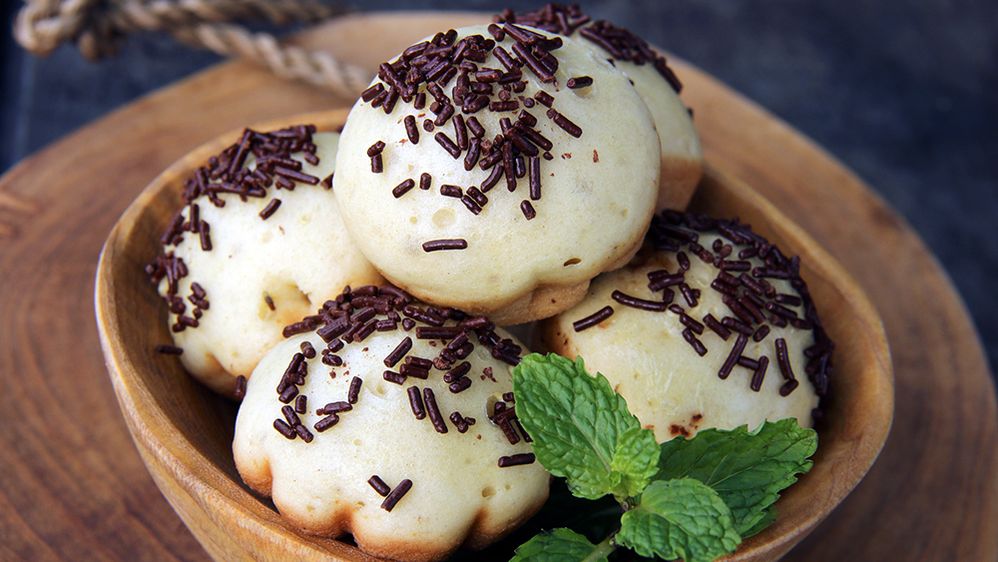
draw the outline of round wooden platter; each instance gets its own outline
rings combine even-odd
[[[208,557],[160,495],[131,443],[104,369],[92,312],[93,275],[102,241],[121,212],[151,179],[181,155],[224,131],[291,114],[348,106],[350,102],[302,85],[286,82],[246,63],[226,63],[170,86],[119,110],[20,163],[0,180],[0,421],[5,430],[0,435],[0,559],[201,560]],[[892,349],[896,382],[896,411],[892,433],[877,464],[850,497],[814,533],[786,557],[793,560],[998,559],[998,418],[992,379],[973,325],[945,273],[911,228],[851,172],[784,123],[690,65],[673,62],[685,85],[683,99],[693,108],[708,160],[754,186],[837,257],[865,289],[883,317]],[[484,20],[477,14],[396,13],[349,16],[300,35],[300,44],[324,49],[369,68],[419,37],[445,28]]]

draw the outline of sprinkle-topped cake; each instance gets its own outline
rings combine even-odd
[[[577,302],[594,275],[623,265],[636,251],[653,212],[658,186],[659,143],[650,113],[625,74],[577,40],[510,24],[494,24],[444,32],[407,48],[398,57],[380,66],[378,77],[353,108],[345,126],[337,163],[336,192],[345,223],[363,252],[387,279],[427,302],[484,314],[501,324],[520,323],[553,314]]]
[[[794,417],[804,426],[811,426],[821,396],[827,394],[832,345],[823,329],[805,282],[800,278],[800,263],[739,222],[667,211],[655,217],[649,234],[648,246],[630,266],[597,279],[586,298],[573,308],[542,323],[541,333],[546,346],[565,357],[583,356],[589,368],[603,373],[646,427],[654,428],[658,440],[694,435],[701,427],[733,428],[746,424],[753,429],[764,421]]]
[[[160,350],[179,354],[186,370],[217,391],[236,396],[264,353],[281,340],[284,326],[298,320],[327,299],[339,293],[345,285],[380,282],[381,278],[348,237],[340,216],[331,184],[339,135],[335,133],[319,133],[309,124],[268,132],[245,130],[238,142],[211,158],[185,183],[181,196],[183,206],[175,215],[161,239],[162,251],[145,270],[169,308],[168,320],[175,345]]]
[[[510,373],[524,348],[484,317],[423,305],[396,288],[368,286],[349,291],[327,303],[301,326],[302,332],[277,345],[261,362],[253,374],[237,420],[233,449],[237,468],[248,485],[272,498],[283,515],[308,532],[337,536],[348,531],[367,552],[402,560],[437,560],[462,544],[485,546],[533,514],[547,498],[549,476],[535,461],[526,435],[516,418]]]

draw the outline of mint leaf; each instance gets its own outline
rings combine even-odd
[[[712,561],[735,550],[741,540],[733,525],[731,512],[719,495],[709,487],[697,480],[689,478],[671,480],[658,480],[649,485],[642,495],[639,505],[623,515],[621,529],[614,541],[631,549],[641,556],[656,556],[665,560],[682,559],[688,562]]]
[[[657,464],[660,454],[658,444],[651,430],[636,427],[628,430],[619,437],[617,446],[611,459],[611,470],[621,474],[621,480],[613,493],[619,498],[627,498],[639,495],[646,487],[658,470]]]
[[[533,440],[533,449],[537,459],[552,474],[566,478],[573,495],[589,499],[597,499],[607,494],[628,495],[645,477],[647,467],[636,461],[655,457],[642,449],[647,446],[647,440],[638,436],[629,437],[623,446],[629,450],[642,450],[640,458],[635,461],[623,458],[623,451],[614,462],[620,439],[627,431],[641,428],[637,418],[629,413],[625,400],[612,389],[605,377],[598,373],[594,378],[587,373],[581,357],[574,362],[556,354],[543,355],[532,354],[523,358],[514,371],[513,378],[517,417]]]
[[[772,506],[765,510],[762,518],[757,521],[754,525],[743,532],[739,532],[744,540],[759,533],[773,523],[776,519],[777,515],[775,507]]]
[[[754,432],[750,432],[743,426],[730,431],[709,429],[698,432],[693,439],[677,438],[662,444],[657,479],[693,478],[714,489],[731,509],[736,530],[743,535],[761,530],[757,527],[767,515],[766,509],[777,500],[781,491],[795,482],[798,474],[809,471],[813,463],[808,459],[817,449],[817,435],[814,430],[800,427],[793,418],[773,423],[767,422]]]
[[[578,561],[592,562],[607,561],[607,556],[614,548],[608,544],[594,545],[584,536],[568,529],[560,528],[547,533],[539,534],[517,548],[514,556],[510,562],[555,562]]]

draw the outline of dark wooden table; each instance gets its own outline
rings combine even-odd
[[[721,79],[816,140],[874,186],[917,229],[949,272],[973,314],[992,364],[998,362],[998,299],[994,299],[989,276],[998,273],[998,237],[993,235],[993,223],[998,217],[998,82],[998,13],[992,0],[921,0],[917,2],[884,2],[876,0],[773,0],[763,3],[723,0],[621,1],[603,0],[584,3],[592,14],[629,27]],[[17,50],[8,34],[0,45],[0,173],[39,148],[128,101],[219,60],[213,55],[188,50],[156,36],[131,39],[118,58],[91,65],[66,46],[45,60],[36,60]],[[533,7],[541,2],[461,0],[427,0],[404,2],[369,0],[359,4],[366,10],[404,8],[493,10],[500,6]],[[20,2],[2,2],[6,30]]]

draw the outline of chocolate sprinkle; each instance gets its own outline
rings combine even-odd
[[[730,331],[718,321],[711,314],[707,314],[703,319],[703,323],[725,341],[730,337]]]
[[[466,377],[462,377],[449,385],[450,392],[455,393],[459,393],[465,390],[471,386],[472,382],[470,378]]]
[[[466,433],[470,425],[474,423],[474,418],[466,418],[462,416],[459,412],[455,411],[448,417],[455,426],[459,433]]]
[[[442,132],[437,132],[434,136],[434,138],[452,157],[456,159],[460,157],[461,151],[459,147],[454,143],[446,133]]]
[[[761,342],[769,334],[770,330],[769,326],[765,325],[761,326],[754,332],[752,337],[754,342]]]
[[[386,146],[384,142],[379,140],[372,145],[367,149],[367,156],[372,157],[377,154],[381,154],[385,147]]]
[[[687,328],[682,331],[682,335],[686,341],[690,344],[698,355],[702,357],[707,354],[707,349],[697,337],[690,328]]]
[[[440,194],[447,197],[457,198],[461,198],[463,194],[463,190],[459,186],[446,184],[440,186]]]
[[[299,171],[296,169],[290,169],[279,166],[275,166],[274,171],[279,176],[310,185],[317,185],[320,180],[319,178]]]
[[[775,345],[778,365],[782,375],[787,380],[795,380],[796,378],[793,372],[789,359],[786,342],[784,338],[777,338],[775,341]]]
[[[279,419],[275,419],[273,423],[273,427],[282,435],[287,439],[292,440],[296,438],[296,433],[294,429],[290,426],[283,420]]]
[[[386,367],[391,368],[395,366],[409,351],[412,347],[412,338],[407,336],[403,339],[389,355],[383,360]]]
[[[440,239],[423,242],[422,247],[426,253],[444,250],[459,250],[466,249],[468,246],[467,241],[463,239]]]
[[[730,374],[733,368],[736,364],[742,353],[749,339],[743,335],[739,335],[728,356],[718,373],[719,378],[726,379]]]
[[[414,386],[410,386],[407,391],[411,409],[416,419],[421,420],[426,417],[426,413],[419,387]]]
[[[360,389],[363,382],[360,377],[355,376],[351,381],[348,391],[348,402],[351,404],[356,404],[358,400],[359,396]]]
[[[529,190],[529,195],[531,200],[536,201],[541,199],[540,161],[539,157],[533,155],[529,160],[530,165]]]
[[[411,115],[407,115],[404,120],[404,124],[407,134],[409,141],[413,144],[418,144],[419,140],[419,131],[417,126],[415,122],[415,118]]]
[[[279,399],[281,402],[286,404],[291,402],[299,393],[298,387],[294,385],[290,385],[285,388],[279,395]]]
[[[278,209],[282,203],[280,199],[274,198],[260,211],[259,215],[261,219],[265,220],[271,217]]]
[[[780,388],[779,392],[781,396],[787,396],[791,393],[798,387],[799,383],[796,379],[787,380]],[[814,415],[813,411],[811,415]]]
[[[381,83],[377,83],[364,90],[361,95],[361,99],[366,102],[370,102],[379,94],[384,91],[384,87]]]
[[[427,387],[423,389],[423,397],[428,415],[434,428],[438,433],[445,434],[449,431],[444,420],[442,417],[436,402],[435,396],[432,389]]]
[[[470,362],[465,361],[447,372],[442,379],[447,383],[452,383],[463,377],[465,377],[470,370],[471,366]]]
[[[410,178],[405,180],[399,184],[393,189],[392,193],[395,198],[399,198],[403,196],[415,186],[415,181]]]
[[[536,93],[534,97],[538,102],[545,106],[550,108],[553,105],[554,99],[550,94],[542,90]]]
[[[388,370],[383,371],[383,379],[389,382],[401,385],[406,381],[406,376],[394,371]]]
[[[618,290],[614,290],[611,295],[612,299],[624,305],[634,308],[650,311],[665,311],[668,303],[647,300],[632,296]]]
[[[352,404],[347,401],[336,401],[327,404],[324,406],[316,410],[316,415],[321,415],[338,414],[342,412],[351,411],[353,408]]]
[[[390,492],[381,504],[381,508],[386,511],[391,512],[404,495],[412,488],[412,481],[408,479],[405,479]]]
[[[761,388],[762,383],[769,364],[769,358],[766,356],[762,356],[758,361],[758,365],[754,372],[750,384],[750,388],[757,393]]]
[[[327,430],[337,424],[339,420],[339,416],[335,414],[331,414],[321,419],[314,424],[313,427],[317,432],[323,432]]]
[[[553,122],[572,136],[577,138],[581,137],[582,131],[577,125],[553,108],[547,110],[546,114],[548,118],[552,120]]]
[[[468,128],[474,137],[478,138],[482,138],[485,134],[485,130],[477,118],[472,116],[466,120],[466,124]]]
[[[302,438],[306,443],[310,443],[314,439],[314,435],[302,424],[299,424],[293,427],[298,436]]]
[[[529,200],[523,200],[520,205],[520,209],[524,216],[528,221],[533,219],[536,215],[535,209]]]
[[[614,311],[611,306],[604,306],[603,308],[577,321],[573,322],[573,327],[576,332],[580,332],[598,324],[610,317]]]
[[[211,251],[212,247],[210,236],[210,228],[209,224],[205,222],[201,222],[199,226],[199,237],[202,251],[206,252]]]
[[[380,495],[383,497],[388,496],[391,490],[391,488],[377,475],[372,475],[368,481],[369,485]]]
[[[489,176],[482,184],[481,188],[483,192],[487,192],[496,185],[502,176],[503,172],[503,167],[499,166],[493,166]]]
[[[521,453],[508,456],[503,456],[498,459],[498,467],[510,467],[520,465],[532,464],[535,460],[535,455],[532,453]]]

